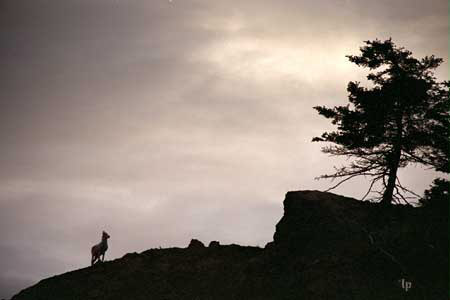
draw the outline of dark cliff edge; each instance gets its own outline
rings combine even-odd
[[[383,207],[377,204],[359,201],[330,193],[314,191],[287,192],[284,202],[284,215],[276,226],[274,241],[267,244],[265,248],[224,245],[212,241],[208,247],[193,239],[187,248],[152,249],[139,253],[130,253],[119,259],[45,279],[14,296],[11,300],[116,299],[196,299],[377,299],[449,299],[449,265],[448,210],[403,206]]]

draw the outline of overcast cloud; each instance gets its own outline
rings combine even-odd
[[[329,172],[341,161],[327,157],[320,152],[320,144],[310,142],[312,137],[334,128],[311,108],[316,105],[341,105],[346,103],[346,86],[349,80],[365,81],[365,72],[348,62],[344,55],[357,53],[364,40],[393,38],[394,42],[409,49],[418,57],[434,54],[446,61],[437,73],[441,80],[448,79],[448,3],[444,0],[363,1],[349,0],[312,1],[104,0],[5,0],[0,2],[0,140],[0,297],[8,297],[29,285],[49,276],[88,266],[90,259],[90,246],[99,241],[101,230],[106,230],[111,236],[107,259],[118,258],[127,253],[157,247],[186,246],[190,239],[263,246],[272,239],[276,222],[282,217],[282,201],[287,190],[326,189],[331,182],[313,180],[317,176]],[[402,181],[420,193],[431,183],[435,173],[412,167],[402,172]],[[364,180],[346,184],[335,192],[357,198],[365,194]]]

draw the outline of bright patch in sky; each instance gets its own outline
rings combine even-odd
[[[320,46],[273,40],[268,40],[249,37],[237,37],[212,45],[199,55],[219,67],[222,71],[234,76],[240,76],[256,80],[283,79],[289,79],[298,80],[304,82],[313,83],[323,79],[331,74],[341,74],[350,72],[355,69],[344,56],[345,50],[342,44],[334,48],[324,48]]]

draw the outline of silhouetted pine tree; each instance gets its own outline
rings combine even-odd
[[[450,191],[450,183],[447,179],[438,178],[433,181],[433,185],[429,189],[424,192],[424,197],[420,201],[421,206],[432,206],[437,208],[441,208],[445,209],[444,213],[448,216],[448,210]]]
[[[374,84],[371,88],[362,87],[359,82],[349,82],[347,89],[349,101],[349,105],[330,108],[322,106],[314,107],[321,115],[331,120],[337,127],[337,131],[323,133],[320,137],[315,137],[312,141],[330,142],[336,144],[322,149],[324,153],[340,156],[347,156],[353,158],[349,165],[336,169],[335,174],[323,175],[319,178],[339,178],[340,180],[333,188],[348,180],[357,176],[371,176],[372,180],[365,197],[370,193],[377,182],[382,184],[383,190],[377,192],[382,203],[389,204],[393,201],[406,200],[405,193],[414,193],[401,185],[397,177],[397,170],[411,163],[418,163],[434,167],[441,172],[449,169],[448,156],[450,144],[449,133],[449,82],[437,82],[432,71],[444,61],[433,56],[427,56],[419,60],[413,57],[411,52],[401,47],[397,47],[390,39],[385,41],[366,41],[364,46],[360,48],[361,56],[347,56],[350,61],[361,67],[369,68],[372,72],[366,77]]]

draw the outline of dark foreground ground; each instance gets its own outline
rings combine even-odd
[[[39,300],[142,299],[168,300],[235,299],[361,299],[365,300],[414,299],[449,299],[449,263],[448,208],[416,208],[404,206],[385,208],[373,203],[363,202],[329,193],[313,191],[288,192],[284,204],[284,215],[276,226],[273,242],[267,244],[265,248],[224,245],[214,242],[207,247],[195,240],[186,248],[152,249],[139,254],[132,253],[118,259],[46,279],[14,296],[13,300]]]

